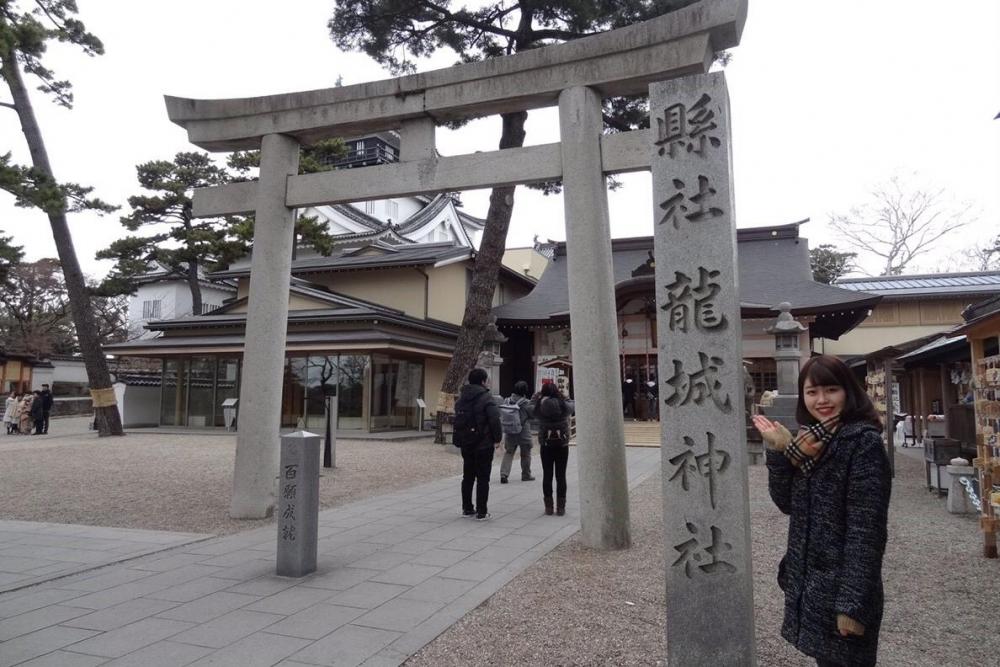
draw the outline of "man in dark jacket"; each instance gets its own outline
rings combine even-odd
[[[34,431],[33,435],[43,434],[44,417],[43,398],[39,390],[33,391],[33,398],[30,409],[30,417],[34,426]]]
[[[468,374],[468,384],[463,386],[455,405],[457,430],[460,415],[470,415],[475,425],[470,440],[460,444],[464,464],[461,491],[463,516],[485,521],[491,518],[487,509],[490,477],[494,454],[503,437],[498,408],[487,386],[488,374],[482,368],[475,368]],[[474,484],[476,488],[476,503],[472,503],[472,492]]]
[[[48,384],[42,384],[41,397],[41,401],[43,413],[43,424],[42,433],[47,434],[49,427],[49,421],[50,415],[53,405],[53,396]]]

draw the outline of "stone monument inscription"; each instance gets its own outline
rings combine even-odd
[[[278,481],[276,574],[280,576],[301,577],[316,570],[318,543],[319,472],[319,450],[320,436],[302,431],[281,436],[281,445]]]
[[[658,217],[654,237],[660,391],[666,573],[667,656],[669,665],[755,665],[755,657],[746,447],[742,412],[733,408],[733,397],[742,395],[742,349],[730,161],[729,108],[724,77],[721,73],[688,77],[650,85],[650,110],[656,132],[651,137],[651,164],[655,210]]]

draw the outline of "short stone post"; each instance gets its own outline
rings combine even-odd
[[[273,481],[278,460],[277,439],[280,429],[281,407],[281,386],[285,355],[291,258],[294,239],[294,210],[285,206],[287,177],[298,173],[299,145],[293,138],[282,135],[266,135],[262,140],[254,238],[240,394],[240,410],[230,515],[234,518],[263,518],[269,516],[274,504]]]
[[[280,461],[278,482],[276,575],[280,576],[301,577],[316,570],[318,541],[319,479],[319,450],[320,436],[306,431],[300,431],[281,436]]]
[[[572,358],[574,362],[574,397],[576,401],[577,448],[581,515],[581,534],[586,545],[597,549],[619,549],[630,547],[629,503],[618,355],[618,337],[606,182],[602,170],[600,137],[602,132],[601,97],[590,88],[576,87],[562,91],[559,98],[561,143],[566,227]]]
[[[962,483],[962,477],[975,477],[975,469],[965,458],[952,458],[946,469],[949,479],[948,493],[946,506],[949,513],[962,514],[971,512],[972,508]]]
[[[670,666],[752,667],[756,664],[746,443],[742,400],[743,390],[741,328],[731,167],[729,101],[723,73],[687,77],[650,85],[650,114],[654,143],[650,151],[655,211],[654,246],[661,411],[661,452],[666,562],[666,659]]]

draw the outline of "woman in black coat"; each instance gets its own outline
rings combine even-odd
[[[883,613],[882,563],[887,537],[887,519],[892,477],[882,440],[879,417],[867,395],[844,363],[827,355],[811,358],[802,368],[798,382],[799,395],[796,417],[801,429],[795,438],[781,425],[757,414],[754,423],[766,441],[770,496],[781,511],[790,516],[787,550],[779,565],[778,584],[785,594],[785,611],[781,634],[802,652],[816,659],[819,666],[867,667],[876,664],[879,631]]]
[[[566,400],[554,383],[546,383],[532,402],[532,412],[538,421],[538,436],[540,447],[540,455],[543,471],[543,498],[546,515],[552,515],[554,510],[560,517],[565,514],[567,488],[566,473],[569,451],[569,418],[574,412],[574,406]],[[553,508],[552,487],[553,475],[556,481],[556,504]]]

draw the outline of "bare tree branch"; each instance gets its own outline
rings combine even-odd
[[[898,275],[918,257],[931,251],[940,239],[971,222],[970,204],[957,206],[945,201],[944,190],[930,190],[909,186],[898,177],[892,177],[887,183],[875,188],[868,203],[851,209],[848,214],[830,214],[830,225],[847,240],[862,250],[881,258],[883,262],[882,275]]]

